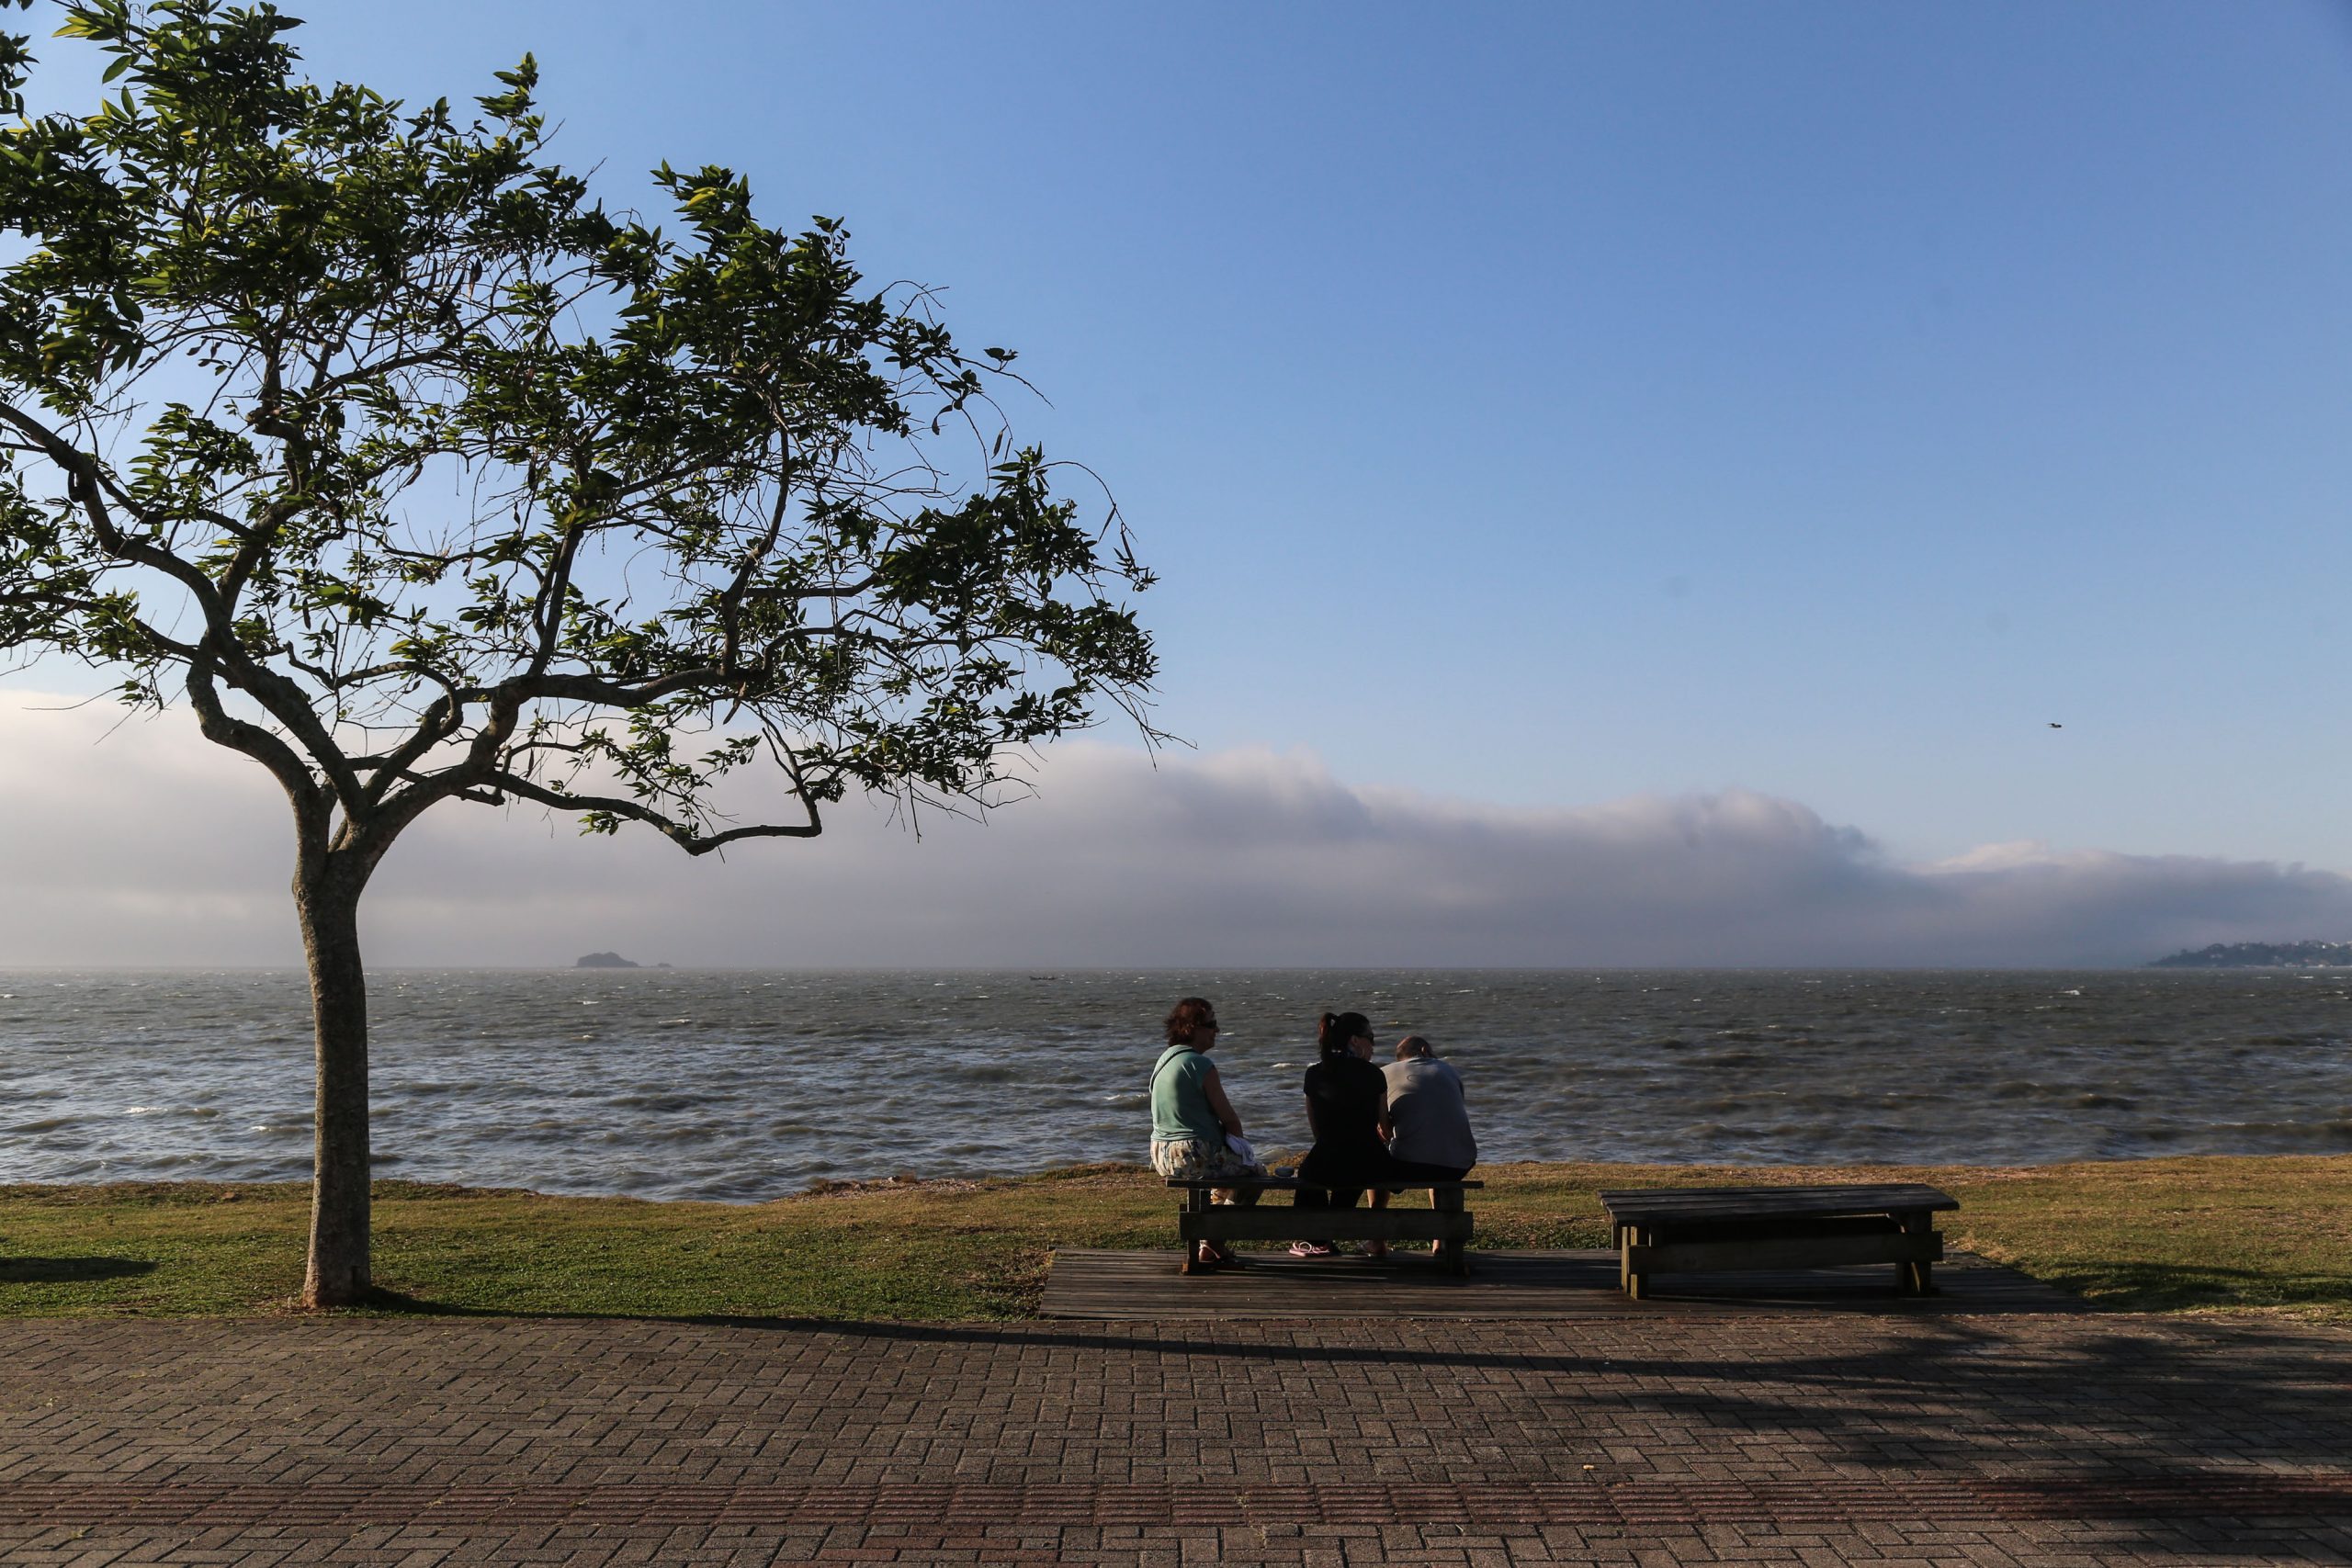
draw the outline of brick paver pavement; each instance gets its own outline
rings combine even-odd
[[[1537,1562],[1947,1565],[2352,1562],[2352,1333],[2286,1323],[2102,1317],[1904,1318],[1787,1315],[1521,1322],[936,1325],[463,1319],[0,1323],[0,1559],[17,1564],[300,1564],[967,1562],[1498,1565]]]

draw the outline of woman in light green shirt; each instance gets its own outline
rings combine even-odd
[[[1265,1168],[1229,1142],[1243,1135],[1243,1126],[1207,1057],[1220,1032],[1212,1004],[1202,998],[1181,999],[1165,1021],[1167,1046],[1154,1067],[1150,1094],[1153,1124],[1150,1156],[1154,1169],[1165,1179],[1198,1180],[1262,1175]],[[1199,1263],[1235,1266],[1238,1261],[1226,1249],[1205,1241],[1200,1243]],[[1236,1195],[1220,1191],[1217,1200],[1230,1202]],[[1240,1196],[1254,1202],[1254,1190]]]

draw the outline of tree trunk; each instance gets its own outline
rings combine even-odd
[[[360,881],[333,862],[297,882],[296,897],[312,992],[316,1065],[313,1204],[303,1298],[306,1306],[322,1307],[357,1305],[370,1292],[370,1145],[367,996],[356,921]]]

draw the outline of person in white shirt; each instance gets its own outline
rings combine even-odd
[[[1463,1082],[1453,1066],[1436,1057],[1427,1038],[1410,1034],[1397,1043],[1395,1060],[1383,1068],[1386,1083],[1386,1118],[1392,1130],[1388,1152],[1397,1159],[1452,1173],[1443,1179],[1460,1180],[1476,1162],[1477,1152],[1468,1116]]]

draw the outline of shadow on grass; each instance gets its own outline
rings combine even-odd
[[[64,1258],[16,1258],[0,1256],[0,1284],[59,1283],[98,1280],[141,1276],[153,1271],[157,1265],[150,1260],[101,1257]]]
[[[2036,1276],[2048,1283],[2082,1295],[2102,1309],[2137,1311],[2224,1310],[2253,1308],[2316,1306],[2352,1307],[2352,1273],[2280,1271],[2205,1264],[2109,1263],[2093,1268],[2052,1266],[2038,1269]]]

